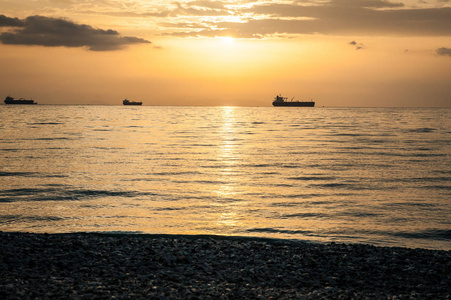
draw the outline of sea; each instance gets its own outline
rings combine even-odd
[[[138,234],[217,235],[297,240],[315,243],[349,243],[382,246],[451,250],[451,108],[436,108],[238,107],[47,105],[19,106],[1,105],[0,110],[0,231],[46,233],[94,232]]]

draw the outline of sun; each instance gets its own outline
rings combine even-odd
[[[221,42],[225,45],[230,45],[234,44],[235,40],[233,37],[223,36],[225,37],[220,37]]]

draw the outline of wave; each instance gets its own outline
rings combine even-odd
[[[330,216],[329,214],[317,213],[295,213],[293,214],[286,214],[281,216],[282,219],[299,218],[330,218]]]
[[[327,183],[323,184],[311,184],[311,186],[322,188],[346,188],[355,187],[354,185],[342,183]]]
[[[422,127],[420,128],[416,128],[407,130],[407,132],[418,133],[428,133],[438,130],[435,128]]]
[[[319,181],[336,180],[336,177],[331,177],[323,176],[325,177],[319,176],[301,176],[297,177],[290,177],[286,179],[292,180],[309,181]]]
[[[16,222],[28,221],[32,222],[39,221],[57,221],[65,219],[57,216],[32,216],[12,215],[3,215],[1,216],[0,217],[0,223],[5,224]]]
[[[49,178],[63,178],[68,177],[67,175],[57,174],[50,174],[31,172],[0,172],[0,177],[30,177]]]
[[[36,173],[30,172],[0,172],[0,177],[32,177],[36,176]]]
[[[385,236],[389,236],[402,238],[409,239],[414,239],[437,240],[451,240],[451,230],[447,229],[423,229],[425,230],[411,231],[412,232],[406,231],[393,231],[371,230],[360,230],[338,231],[334,231],[328,232],[334,234],[349,234],[362,236],[364,235]]]
[[[291,194],[283,195],[283,198],[286,199],[309,199],[313,198],[324,197],[324,195],[320,194],[311,193],[307,194]],[[276,203],[273,205],[277,205],[284,206],[288,204],[289,206],[289,203],[285,202],[281,203]],[[266,198],[271,198],[274,196],[272,195],[268,195],[270,196]],[[299,203],[295,203],[298,205],[299,205]],[[332,202],[327,202],[330,203]],[[263,198],[265,198],[264,196]]]
[[[451,230],[430,229],[432,230],[426,230],[415,232],[396,232],[388,233],[391,235],[399,237],[414,239],[430,239],[447,240],[451,240]]]
[[[251,228],[253,229],[249,229],[245,230],[248,232],[267,233],[275,233],[294,234],[300,234],[309,236],[313,236],[316,234],[312,231],[304,230],[291,230],[272,228]]]
[[[268,228],[255,228],[247,229],[246,232],[265,233],[274,233],[294,235],[299,235],[315,237],[327,237],[331,238],[336,237],[346,237],[352,239],[359,239],[363,236],[368,236],[373,239],[378,240],[377,236],[389,236],[408,239],[440,240],[451,241],[451,230],[433,229],[425,230],[421,230],[414,232],[408,232],[402,231],[398,232],[388,231],[366,230],[344,230],[316,232],[307,230],[291,230],[267,227]]]
[[[451,186],[447,185],[429,185],[427,186],[423,186],[422,188],[430,189],[443,190],[447,191],[451,191]]]
[[[27,123],[27,125],[60,125],[65,123],[57,122],[34,122],[32,123]]]
[[[85,189],[47,188],[22,188],[18,189],[0,190],[0,203],[10,202],[25,201],[73,201],[85,199],[94,199],[104,197],[119,197],[132,198],[140,196],[154,196],[159,194],[148,192],[126,191],[95,190]]]

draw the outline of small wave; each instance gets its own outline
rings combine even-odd
[[[324,180],[325,181],[330,180],[334,180],[337,178],[333,177],[327,177],[309,176],[301,176],[297,177],[290,177],[287,179],[292,180],[309,181],[320,181]]]
[[[423,128],[418,128],[406,130],[409,132],[416,133],[427,133],[432,132],[438,130],[434,128],[422,127]]]
[[[12,189],[0,191],[0,203],[22,201],[58,201],[77,200],[104,197],[125,197],[130,198],[140,196],[147,196],[150,194],[145,192],[123,191],[93,190],[73,190],[61,188],[23,188],[19,189]]]
[[[156,211],[176,211],[183,210],[186,208],[174,207],[163,207],[154,209]]]
[[[30,172],[0,172],[0,177],[31,177],[35,176],[36,173]]]
[[[268,184],[268,186],[283,187],[293,187],[293,186],[292,184],[276,183],[274,184]]]
[[[59,221],[65,219],[57,216],[31,216],[11,215],[2,215],[4,216],[0,216],[0,223],[4,225],[7,224],[18,222],[26,222],[45,221],[43,222],[52,221]]]
[[[308,199],[320,197],[324,196],[320,194],[311,193],[309,194],[294,194],[284,195],[284,198],[295,198],[304,199]]]
[[[348,188],[352,186],[348,184],[338,183],[327,183],[325,184],[313,184],[311,185],[315,187],[326,188]]]
[[[281,165],[280,167],[285,168],[298,168],[299,166],[298,165],[290,164],[283,164],[285,165]]]
[[[254,165],[249,165],[249,167],[264,168],[272,167],[275,165],[271,164],[256,164]]]
[[[268,233],[274,233],[293,234],[312,235],[314,235],[314,232],[305,230],[290,230],[271,228],[251,228],[253,229],[248,229],[245,231],[249,232]]]
[[[21,216],[18,215],[0,215],[0,223],[3,224],[12,222],[16,220]]]
[[[399,232],[389,233],[389,235],[400,237],[415,239],[430,239],[447,240],[451,240],[451,230],[444,230],[436,229],[438,230],[432,229],[434,230],[427,230],[415,232]]]
[[[327,135],[329,136],[348,136],[353,137],[366,136],[366,135],[359,133],[339,133],[335,134]]]
[[[0,149],[0,151],[9,152],[15,152],[23,150],[24,149],[10,148],[6,148],[4,149]]]
[[[378,213],[364,212],[357,212],[347,211],[337,215],[345,216],[349,216],[358,218],[375,217],[383,215],[383,214]]]
[[[147,175],[156,176],[170,176],[185,175],[189,175],[200,174],[200,172],[192,171],[179,171],[175,172],[175,171],[173,172],[159,172],[147,174]]]
[[[448,156],[447,154],[443,153],[413,153],[415,154],[408,155],[404,155],[404,156],[421,157],[444,157]]]
[[[70,191],[70,193],[76,195],[92,197],[109,196],[113,196],[132,197],[136,196],[136,192],[113,191],[99,190],[72,190],[74,191]]]
[[[195,183],[206,184],[223,185],[229,185],[229,182],[225,181],[217,180],[194,180],[196,181],[192,181],[193,182]],[[183,181],[181,182],[186,183],[188,182]],[[191,181],[188,181],[190,183]]]
[[[293,214],[286,214],[281,216],[281,218],[285,219],[296,218],[326,218],[330,217],[329,215],[320,213],[297,213]]]
[[[92,147],[92,149],[105,150],[124,150],[127,148],[121,147],[105,147],[95,146],[97,147]]]
[[[366,236],[370,235],[387,236],[403,238],[408,239],[416,239],[439,240],[451,240],[451,230],[443,229],[433,229],[421,230],[412,232],[402,231],[393,231],[371,230],[351,230],[332,230],[327,232],[327,234],[337,235],[341,236],[345,235],[352,236]]]
[[[311,205],[333,205],[337,204],[333,201],[313,201],[308,203]]]
[[[65,178],[69,177],[68,175],[58,174],[39,174],[39,175],[35,177],[53,178]]]
[[[390,207],[397,207],[401,206],[412,207],[425,207],[423,208],[430,207],[435,207],[436,205],[432,203],[416,202],[397,202],[393,203],[387,203],[386,205]]]
[[[38,221],[57,221],[65,219],[60,217],[54,216],[23,216],[18,218],[21,220]]]
[[[72,138],[62,137],[55,137],[53,138],[37,138],[32,140],[36,140],[49,141],[54,140],[72,140]]]
[[[281,203],[272,203],[271,206],[276,207],[295,207],[300,205],[304,205],[304,203],[300,202],[283,202]]]
[[[451,191],[451,186],[445,185],[430,185],[429,186],[425,186],[423,187],[427,189],[431,189],[442,190]]]
[[[188,144],[182,148],[200,147],[215,147],[216,145],[217,144],[205,143],[191,143],[193,144]]]
[[[67,175],[57,174],[47,174],[43,173],[27,172],[0,172],[0,177],[30,177],[49,178],[63,178],[68,177]]]
[[[162,178],[150,177],[143,178],[137,177],[139,178],[124,179],[124,181],[136,182],[140,182],[140,181],[144,182],[157,181],[166,181],[167,179],[160,177]]]
[[[65,123],[55,122],[35,122],[33,123],[26,123],[29,125],[60,125]]]
[[[451,170],[447,171],[449,170],[434,170],[433,173],[440,174],[442,174],[451,175]]]
[[[440,176],[438,177],[422,177],[402,178],[389,178],[379,180],[382,182],[393,182],[412,183],[423,183],[442,182],[446,182],[451,181],[451,177]]]

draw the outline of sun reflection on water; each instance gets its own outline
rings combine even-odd
[[[236,171],[236,165],[239,160],[241,155],[237,142],[236,133],[237,135],[236,107],[223,107],[221,110],[221,118],[220,137],[221,141],[218,147],[217,158],[220,168],[219,172],[221,176],[222,184],[218,185],[215,192],[218,197],[215,205],[220,213],[219,213],[216,224],[224,228],[223,232],[230,233],[230,227],[234,227],[239,226],[240,204],[234,200],[238,193],[237,189],[239,183],[234,175]]]
[[[236,131],[237,131],[236,124],[236,117],[235,113],[236,107],[223,107],[221,111],[221,117],[222,125],[220,129],[220,136],[221,142],[219,146],[218,152],[218,156],[221,163],[228,165],[233,165],[239,157],[239,154],[237,150],[237,146]],[[225,173],[222,174],[227,174],[228,168],[225,168],[220,171]]]

